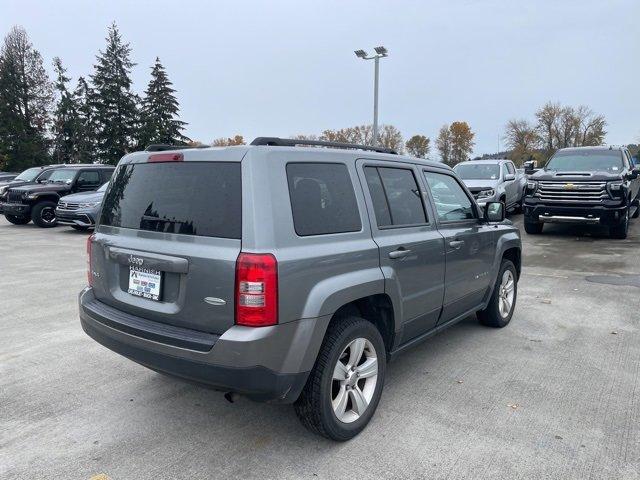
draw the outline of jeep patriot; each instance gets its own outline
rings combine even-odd
[[[521,263],[521,243],[518,229],[504,218],[504,205],[489,202],[482,210],[453,171],[443,164],[400,155],[381,149],[347,144],[259,137],[251,145],[219,148],[183,148],[158,145],[122,158],[107,189],[95,233],[88,238],[88,285],[79,295],[80,320],[85,333],[106,347],[155,371],[211,385],[228,396],[243,395],[255,400],[293,404],[302,423],[312,431],[338,441],[348,440],[365,428],[378,406],[384,382],[386,362],[393,356],[475,312],[485,325],[502,328],[513,318]]]

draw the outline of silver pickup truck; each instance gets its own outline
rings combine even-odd
[[[514,208],[519,211],[522,206],[527,179],[524,174],[516,170],[515,166],[511,160],[503,159],[494,159],[490,160],[474,160],[460,163],[453,168],[481,206],[489,202],[502,202],[505,206],[505,210]]]

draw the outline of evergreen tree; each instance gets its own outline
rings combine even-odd
[[[49,112],[52,100],[52,87],[45,70],[40,53],[34,49],[25,30],[17,26],[12,28],[5,38],[0,53],[0,169],[20,171],[31,166],[45,164],[49,162],[47,128],[50,121]]]
[[[53,61],[54,69],[56,75],[55,86],[58,98],[54,114],[53,125],[53,158],[56,163],[70,163],[75,161],[76,141],[78,137],[78,120],[76,107],[73,95],[67,90],[67,85],[70,80],[66,75],[66,71],[61,62],[60,58],[56,57]]]
[[[73,159],[73,163],[93,163],[96,158],[96,137],[95,118],[92,101],[93,95],[90,87],[83,77],[79,77],[77,85],[73,93],[74,102],[76,109],[76,129],[77,135],[74,146]]]
[[[140,146],[143,148],[150,144],[173,144],[182,145],[191,140],[182,134],[186,122],[178,120],[179,106],[174,89],[159,58],[157,58],[151,70],[151,79],[145,92],[141,107],[141,119]]]
[[[94,111],[94,119],[96,130],[96,144],[98,156],[101,162],[115,164],[125,154],[133,149],[138,134],[136,127],[138,114],[135,95],[131,91],[130,71],[135,64],[130,60],[131,47],[123,41],[115,23],[109,27],[105,52],[100,50],[91,80],[93,85],[92,104]]]

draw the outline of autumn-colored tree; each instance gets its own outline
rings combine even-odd
[[[223,137],[216,139],[212,142],[212,146],[219,147],[228,146],[245,145],[246,143],[242,135],[235,135],[233,138],[229,137],[227,138]]]
[[[405,143],[405,147],[409,154],[415,157],[422,158],[426,158],[430,151],[430,138],[423,135],[414,135]]]
[[[381,125],[378,134],[378,145],[385,148],[390,149],[400,154],[404,153],[404,141],[402,136],[399,130],[395,126],[391,125]]]
[[[475,134],[471,130],[469,126],[466,122],[461,122],[457,121],[452,123],[450,127],[451,137],[451,160],[454,165],[460,162],[467,160],[473,151],[474,141]]]
[[[334,130],[330,129],[323,131],[318,140],[326,141],[357,144],[362,145],[373,145],[373,128],[371,124],[362,125]],[[398,153],[402,153],[403,149],[403,139],[399,130],[394,125],[380,125],[378,133],[378,140],[379,146],[397,151]]]
[[[438,136],[436,139],[435,144],[439,154],[442,162],[448,165],[451,165],[451,134],[449,125],[445,124],[440,128]]]
[[[539,149],[541,140],[536,127],[528,121],[524,119],[517,120],[512,118],[507,124],[505,128],[505,139],[507,146],[511,151],[509,158],[514,161],[517,165],[521,165],[525,161],[535,158]]]

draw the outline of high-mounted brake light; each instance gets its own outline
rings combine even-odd
[[[278,324],[278,293],[277,262],[273,254],[240,253],[236,262],[236,277],[235,296],[236,324],[254,327],[268,326]]]
[[[87,239],[86,245],[87,261],[87,280],[89,286],[93,286],[93,278],[91,269],[92,261],[92,243],[95,238],[95,234],[91,234]]]
[[[161,153],[157,154],[153,154],[148,157],[148,162],[151,163],[174,162],[180,162],[184,160],[184,155],[181,153]]]

